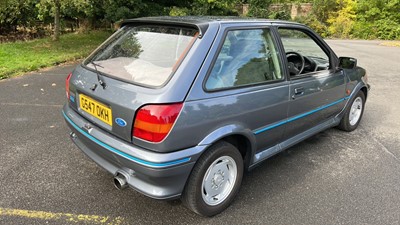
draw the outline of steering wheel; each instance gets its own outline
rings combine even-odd
[[[288,66],[290,75],[296,75],[301,74],[304,69],[305,65],[305,60],[303,56],[300,53],[292,51],[290,52],[286,52],[286,56],[288,61]],[[295,58],[294,62],[292,62],[288,59],[292,57],[296,57]]]

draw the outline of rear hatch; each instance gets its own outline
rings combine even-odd
[[[174,74],[198,35],[198,30],[190,27],[150,24],[136,24],[135,26],[127,24],[113,35],[79,66],[75,70],[69,82],[69,105],[88,120],[107,131],[127,141],[132,141],[132,129],[135,113],[141,106],[148,104],[183,102],[184,96],[172,96],[166,100],[163,94],[169,81]]]

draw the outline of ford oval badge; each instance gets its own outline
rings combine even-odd
[[[124,119],[120,118],[116,118],[115,121],[119,126],[124,127],[127,125],[126,121]]]

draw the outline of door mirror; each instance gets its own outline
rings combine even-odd
[[[357,59],[350,57],[339,57],[339,67],[345,69],[354,69],[357,65]]]

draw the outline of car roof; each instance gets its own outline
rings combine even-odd
[[[289,21],[268,19],[257,18],[245,17],[236,17],[230,16],[226,17],[206,16],[177,16],[179,17],[171,16],[161,16],[159,17],[146,17],[131,19],[124,20],[121,25],[121,27],[128,24],[137,23],[147,23],[162,24],[179,25],[188,26],[196,28],[200,31],[200,37],[205,33],[209,25],[213,23],[223,24],[226,23],[245,23],[264,22],[271,23],[290,24],[303,25],[298,23]]]

